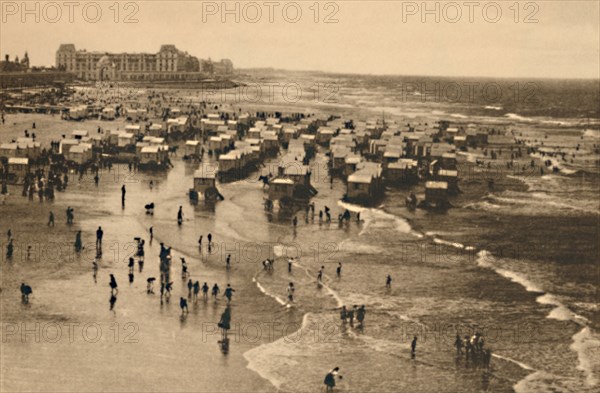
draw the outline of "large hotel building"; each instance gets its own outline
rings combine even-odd
[[[185,52],[179,50],[173,45],[162,45],[158,53],[154,54],[142,53],[120,53],[116,54],[100,52],[89,52],[85,50],[77,50],[73,44],[62,44],[56,54],[56,66],[59,70],[63,70],[75,74],[79,79],[86,80],[106,81],[111,80],[127,81],[186,80],[198,80],[211,75],[225,75],[233,72],[233,64],[228,58],[215,63],[210,60],[201,60]]]

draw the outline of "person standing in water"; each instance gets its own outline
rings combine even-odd
[[[455,341],[455,345],[457,353],[457,356],[462,355],[462,352],[463,342],[459,335],[457,333]]]
[[[324,267],[325,266],[321,266],[320,270],[318,271],[317,280],[319,284],[320,282],[321,284],[323,275]]]
[[[346,306],[344,305],[341,310],[340,313],[340,319],[341,319],[343,324],[345,324],[347,321],[348,314],[347,311]]]
[[[179,209],[177,215],[177,219],[178,225],[182,225],[183,219],[183,217],[182,206],[179,206]]]
[[[351,309],[347,311],[347,317],[351,327],[354,323],[354,309]]]
[[[362,305],[357,311],[357,319],[359,323],[359,326],[362,327],[366,311],[364,305]]]
[[[126,188],[124,184],[121,188],[121,202],[123,209],[125,206],[125,202]]]

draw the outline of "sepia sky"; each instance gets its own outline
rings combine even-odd
[[[124,9],[126,2],[120,2],[118,19],[111,7],[115,1],[78,2],[74,10],[72,24],[69,20],[69,9],[57,0],[61,14],[45,2],[28,2],[32,15],[24,14],[20,1],[2,1],[2,17],[0,29],[0,53],[21,56],[26,49],[33,65],[54,65],[56,48],[62,43],[74,43],[77,49],[107,52],[157,52],[162,44],[171,44],[198,57],[215,59],[230,58],[236,68],[269,67],[297,70],[314,70],[349,73],[501,77],[598,78],[600,71],[600,10],[598,1],[543,1],[518,3],[518,16],[513,1],[498,1],[500,16],[492,2],[477,2],[469,22],[469,7],[458,1],[460,15],[446,2],[438,2],[440,20],[436,23],[434,14],[423,15],[422,2],[382,1],[350,1],[320,2],[318,16],[312,1],[274,1],[273,23],[269,23],[269,7],[266,1],[258,1],[249,6],[247,2],[227,2],[227,7],[235,12],[229,15],[223,15],[223,2],[181,1],[140,1]],[[133,11],[136,23],[122,23],[126,16]],[[88,22],[83,17],[82,8],[87,7]],[[96,17],[95,4],[100,7],[102,14]],[[433,10],[437,2],[428,2],[426,6]],[[323,23],[329,14],[333,23]],[[40,21],[35,22],[37,4]],[[525,19],[538,22],[524,24]]]

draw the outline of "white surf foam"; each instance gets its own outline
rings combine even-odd
[[[577,369],[582,370],[586,377],[585,384],[589,387],[593,387],[598,385],[598,379],[594,374],[594,365],[595,363],[597,368],[600,363],[600,341],[594,335],[589,327],[585,327],[572,337],[573,343],[570,347],[570,349],[577,353],[578,359]]]

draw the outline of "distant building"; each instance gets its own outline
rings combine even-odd
[[[45,67],[31,67],[29,57],[27,51],[20,60],[17,55],[12,61],[9,54],[5,54],[4,60],[0,62],[0,89],[13,88],[22,88],[40,86],[51,86],[56,87],[72,81],[74,76],[68,73],[59,71],[53,67],[49,68]]]
[[[24,72],[28,71],[30,66],[29,61],[28,53],[26,51],[23,58],[20,61],[18,56],[15,57],[14,61],[10,61],[10,57],[7,53],[5,56],[5,60],[0,62],[0,72]]]
[[[233,66],[230,60],[223,60],[218,63],[211,63],[211,67],[203,67],[199,59],[187,53],[177,49],[174,45],[162,45],[158,53],[154,54],[144,53],[119,53],[89,52],[85,50],[77,50],[73,44],[62,44],[56,54],[56,65],[58,69],[73,73],[80,79],[101,81],[118,80],[136,81],[151,80],[178,80],[199,79],[204,74],[224,74],[233,72]]]

